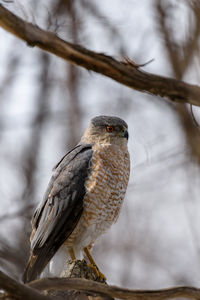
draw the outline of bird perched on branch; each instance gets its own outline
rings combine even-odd
[[[37,278],[51,260],[53,262],[59,252],[65,251],[66,255],[65,260],[70,259],[75,260],[81,252],[84,252],[91,264],[95,267],[99,275],[103,276],[97,267],[90,253],[90,249],[93,245],[96,239],[110,227],[117,220],[125,194],[128,182],[130,170],[130,160],[127,146],[128,136],[128,127],[125,121],[117,117],[103,116],[97,116],[91,120],[90,124],[76,147],[67,153],[55,167],[54,171],[43,200],[35,212],[32,220],[31,249],[29,261],[23,276],[23,281],[28,282]]]

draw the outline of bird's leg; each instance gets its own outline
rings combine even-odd
[[[69,248],[71,249],[68,249],[69,254],[71,259],[74,260],[76,260],[76,258],[73,248]]]
[[[90,253],[88,248],[86,247],[85,246],[84,251],[91,264],[92,264],[96,266],[96,264],[93,258]]]
[[[86,247],[83,249],[87,257],[91,264],[92,265],[88,265],[94,269],[97,275],[100,279],[101,281],[105,282],[106,280],[106,278],[104,274],[100,272],[100,271],[95,262],[88,248]]]

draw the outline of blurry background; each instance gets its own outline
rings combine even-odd
[[[16,278],[21,277],[29,252],[30,220],[35,207],[42,198],[51,175],[51,169],[66,152],[77,143],[92,117],[102,114],[120,116],[128,123],[130,135],[129,146],[132,163],[130,183],[120,218],[110,231],[96,242],[93,253],[102,272],[106,274],[109,283],[132,288],[160,288],[172,285],[199,285],[200,277],[200,204],[199,200],[200,184],[200,132],[194,121],[188,105],[179,105],[163,99],[134,91],[100,75],[73,66],[61,59],[35,48],[31,48],[0,28],[0,189],[1,193],[0,206],[0,268]],[[151,63],[144,67],[145,71],[181,79],[191,83],[199,84],[200,73],[199,54],[200,16],[200,1],[177,0],[109,0],[94,1],[84,0],[53,0],[37,1],[25,0],[1,1],[1,3],[24,19],[41,27],[57,33],[62,38],[90,49],[110,55],[118,59],[127,56],[139,64],[154,59]],[[193,108],[196,120],[200,122],[199,108]]]

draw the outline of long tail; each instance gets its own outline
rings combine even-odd
[[[48,258],[47,254],[46,257],[40,253],[39,255],[31,255],[25,270],[23,275],[22,278],[23,282],[26,283],[31,281],[37,279],[37,278],[41,273],[45,267],[48,263],[51,258],[51,257]]]

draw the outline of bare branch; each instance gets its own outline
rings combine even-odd
[[[168,289],[154,290],[132,290],[121,288],[114,286],[110,286],[92,281],[84,279],[70,278],[45,278],[29,283],[30,287],[42,290],[54,289],[59,290],[66,290],[70,289],[83,291],[94,292],[99,292],[99,293],[122,299],[133,300],[137,300],[141,299],[150,300],[162,299],[177,298],[183,297],[191,299],[200,299],[200,289],[195,288],[191,287],[176,287]]]
[[[25,41],[31,46],[35,46],[52,53],[72,63],[93,71],[100,73],[134,89],[168,98],[173,101],[184,103],[186,102],[195,105],[200,106],[200,87],[198,86],[189,84],[175,79],[159,76],[145,72],[131,65],[127,65],[109,56],[91,51],[77,45],[72,44],[61,39],[52,33],[41,29],[37,26],[24,21],[10,12],[0,4],[0,26],[2,27],[19,38]]]
[[[8,292],[9,296],[13,296],[14,299],[18,299],[35,300],[44,300],[53,299],[44,295],[43,295],[32,288],[29,287],[16,281],[1,271],[0,272],[0,289],[2,289]]]
[[[193,8],[194,20],[195,25],[193,30],[187,40],[187,41],[180,45],[179,45],[171,38],[172,32],[167,28],[166,23],[167,12],[166,8],[162,6],[162,0],[157,0],[157,6],[156,6],[159,18],[158,19],[161,33],[164,38],[164,42],[168,53],[170,63],[175,76],[178,79],[182,79],[186,71],[189,67],[193,58],[197,55],[198,48],[198,44],[200,32],[200,6],[199,1],[194,0],[188,4]],[[193,119],[190,112],[187,107],[182,105],[183,106],[176,106],[176,111],[178,114],[181,121],[188,144],[190,147],[192,155],[197,158],[197,161],[200,165],[200,142],[199,127],[194,126]],[[181,55],[183,49],[184,55]]]
[[[64,291],[71,290],[80,291],[93,294],[99,294],[103,296],[103,299],[107,297],[115,297],[120,299],[133,300],[153,300],[160,299],[158,300],[167,299],[178,298],[182,297],[190,299],[200,299],[200,289],[192,287],[176,287],[167,289],[155,290],[131,290],[118,287],[114,286],[110,286],[90,280],[79,278],[45,278],[34,281],[26,285],[20,283],[16,281],[0,271],[0,288],[7,292],[9,295],[15,299],[40,300],[52,299],[51,297],[41,294],[35,290],[45,291],[46,295],[50,291]]]

